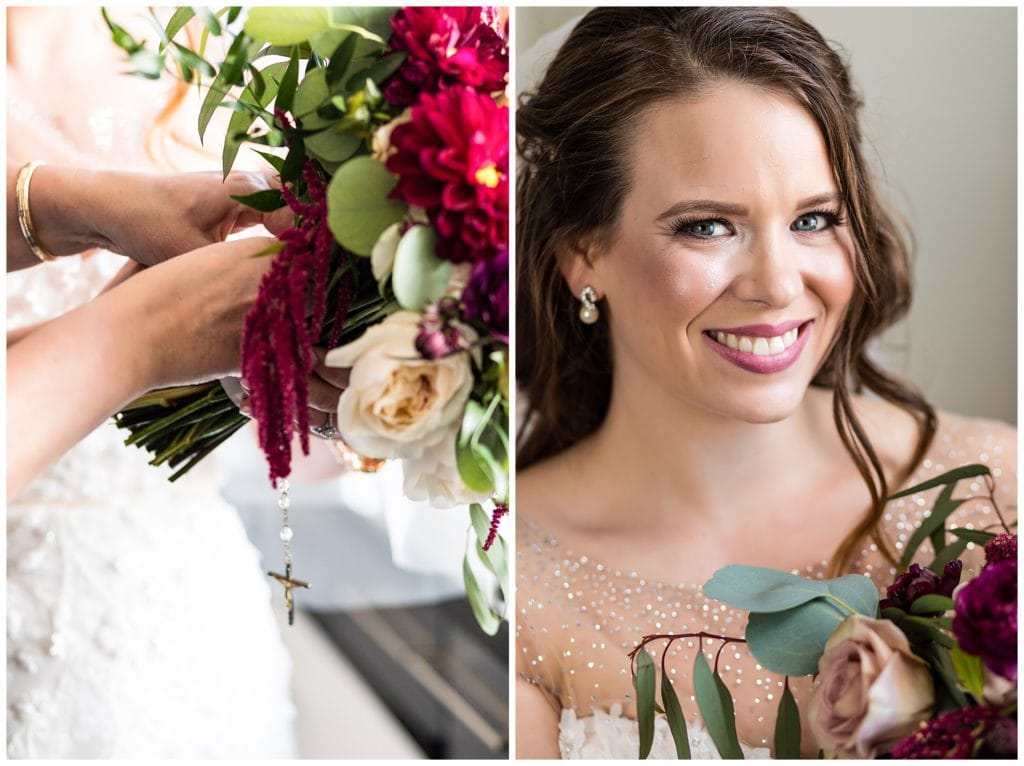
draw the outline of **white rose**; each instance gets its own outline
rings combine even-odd
[[[339,399],[338,422],[343,439],[356,451],[369,457],[414,459],[458,430],[473,383],[469,354],[459,353],[433,361],[421,359],[414,346],[420,316],[417,312],[399,311],[389,316],[382,322],[369,328],[359,339],[327,353],[325,362],[330,366],[351,368],[349,385]]]
[[[475,493],[465,486],[457,470],[455,440],[457,431],[453,431],[445,439],[423,453],[419,458],[403,461],[404,479],[403,493],[410,499],[417,501],[427,501],[432,506],[438,508],[448,508],[483,501],[488,497],[488,493]]]

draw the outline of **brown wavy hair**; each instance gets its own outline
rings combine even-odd
[[[521,469],[564,450],[600,427],[609,406],[612,383],[612,356],[606,320],[584,328],[576,317],[578,306],[558,268],[556,250],[586,235],[607,238],[615,229],[631,177],[629,162],[639,114],[658,102],[699,96],[724,81],[739,81],[788,95],[809,111],[821,129],[855,244],[853,297],[830,351],[812,384],[833,389],[833,414],[838,433],[869,490],[872,506],[833,554],[832,572],[845,570],[864,536],[870,536],[890,563],[897,559],[877,529],[890,487],[877,454],[852,407],[851,394],[867,389],[911,414],[918,423],[917,446],[897,482],[902,484],[926,453],[936,430],[936,413],[918,392],[878,368],[865,353],[868,342],[907,313],[911,297],[909,246],[879,199],[863,156],[858,113],[862,105],[841,56],[801,17],[785,8],[696,7],[648,8],[595,8],[579,22],[552,61],[535,92],[521,95],[516,118],[519,171],[517,183],[517,379],[526,399],[516,462]]]

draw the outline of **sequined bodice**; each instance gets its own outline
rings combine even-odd
[[[528,520],[517,525],[517,663],[520,676],[542,688],[554,705],[583,717],[620,706],[627,718],[636,716],[628,653],[648,634],[703,632],[741,638],[747,614],[705,597],[699,583],[668,584],[645,579],[640,560],[635,571],[611,568],[554,538]],[[906,486],[912,485],[957,466],[977,461],[992,469],[999,507],[1016,517],[1016,430],[998,423],[943,415],[931,449]],[[739,739],[751,747],[770,747],[783,679],[756,664],[743,644],[729,643],[720,653],[718,668],[735,699]],[[674,641],[664,660],[688,721],[701,725],[690,678],[696,650],[702,647],[710,664],[723,643],[716,639]],[[884,516],[883,531],[899,552],[930,506],[935,490],[891,502]],[[896,575],[873,543],[861,550],[850,570],[870,576],[882,591]],[[951,519],[951,526],[982,528],[996,521],[990,502],[976,501],[964,504]],[[808,677],[789,680],[802,712],[806,711],[812,680]],[[965,554],[965,579],[976,574],[981,551],[973,546]],[[829,563],[820,559],[793,573],[824,578]],[[814,756],[817,752],[803,715],[805,753]],[[647,645],[657,665],[661,660],[667,640]],[[959,493],[984,494],[984,485],[968,482]]]

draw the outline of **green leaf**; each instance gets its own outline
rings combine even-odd
[[[992,474],[987,466],[980,464],[971,464],[951,470],[931,479],[911,487],[889,497],[888,500],[896,499],[928,490],[942,485],[954,483],[962,479]]]
[[[307,130],[316,130],[328,127],[334,123],[333,119],[323,118],[318,115],[318,111],[321,106],[330,102],[331,95],[326,80],[326,69],[318,68],[307,72],[297,88],[292,107],[292,113],[300,121],[303,128]]]
[[[176,42],[172,41],[168,49],[171,55],[183,66],[201,72],[203,75],[211,77],[215,75],[215,70],[211,64],[203,58],[188,48]]]
[[[222,31],[220,23],[212,12],[207,7],[199,7],[195,8],[195,14],[199,17],[210,34],[217,36],[221,35]]]
[[[277,81],[286,66],[286,62],[279,62],[269,66],[243,90],[239,98],[239,104],[265,108],[277,93]],[[240,108],[232,114],[225,137],[222,161],[222,168],[225,178],[230,171],[246,133],[257,116],[247,108]],[[255,83],[263,83],[262,91],[257,99],[253,91],[259,88]]]
[[[232,86],[241,83],[241,76],[248,58],[247,51],[248,38],[244,35],[238,35],[232,43],[227,53],[220,71],[211,83],[200,109],[198,121],[199,135],[202,142],[210,120],[217,108],[224,101]]]
[[[264,212],[268,212],[279,209],[286,204],[279,189],[268,189],[245,195],[230,195],[232,199],[237,201],[248,207]]]
[[[285,46],[305,42],[329,27],[328,9],[320,7],[274,7],[258,6],[250,9],[244,28],[248,35],[257,40]]]
[[[468,600],[473,614],[481,628],[487,635],[495,636],[500,626],[501,620],[491,609],[488,601],[482,591],[470,564],[467,555],[463,561],[463,574]]]
[[[946,519],[965,501],[961,499],[953,500],[951,496],[955,485],[948,485],[938,496],[929,515],[913,533],[910,538],[900,560],[900,567],[905,569],[909,565],[921,544],[937,530],[943,530]],[[941,549],[935,549],[937,555]]]
[[[333,28],[344,29],[348,27],[359,27],[381,43],[392,34],[391,19],[397,11],[398,7],[374,6],[363,7],[336,6],[329,8],[330,18],[330,23]]]
[[[276,101],[276,106],[283,111],[287,112],[291,110],[298,84],[298,52],[297,48],[293,48],[288,65],[282,78]]]
[[[332,53],[327,69],[326,81],[329,87],[341,83],[348,68],[352,62],[355,52],[358,40],[356,35],[348,33]]]
[[[732,697],[717,673],[712,673],[702,650],[697,649],[694,670],[694,687],[698,705],[709,733],[723,759],[743,759],[744,757],[737,738],[735,716]]]
[[[773,758],[778,759],[799,759],[801,755],[801,730],[798,706],[787,682],[780,700],[777,715],[774,738],[774,749]]]
[[[957,678],[966,690],[974,696],[979,703],[984,697],[984,667],[982,658],[965,653],[958,645],[954,645],[950,651],[950,658]]]
[[[944,647],[934,643],[924,645],[917,650],[928,660],[935,674],[945,687],[949,695],[953,699],[957,706],[962,708],[967,707],[969,703],[958,684],[956,671],[950,655],[952,647]]]
[[[263,157],[279,174],[283,166],[284,158],[270,153],[256,150],[256,153]]]
[[[398,180],[379,162],[371,157],[363,156],[351,159],[338,168],[328,188],[328,220],[329,228],[343,247],[358,255],[368,256],[381,233],[389,226],[402,220],[407,210],[405,203],[388,197]]]
[[[302,173],[306,158],[306,154],[303,140],[299,138],[293,141],[283,164],[280,174],[281,183],[288,183],[297,181]]]
[[[770,613],[751,613],[745,634],[749,649],[761,665],[776,673],[793,676],[812,675],[818,671],[818,663],[828,639],[847,616],[847,612],[833,602],[822,599],[817,599],[785,611]]]
[[[828,598],[839,602],[853,610],[873,617],[877,604],[877,590],[870,580],[860,575],[851,575],[829,580],[813,580],[778,570],[740,565],[728,565],[715,572],[711,579],[703,585],[705,595],[746,611],[764,613],[788,610],[818,598]]]
[[[691,759],[691,755],[684,716],[675,690],[670,680],[666,674],[662,674],[661,683],[661,694],[662,704],[676,749],[677,759]]]
[[[938,554],[928,568],[935,573],[941,575],[944,569],[947,564],[960,556],[965,550],[969,540],[961,538],[947,546]]]
[[[639,759],[647,759],[653,744],[654,733],[655,679],[656,672],[652,658],[646,649],[641,649],[636,656],[636,676],[635,681],[637,700],[637,719],[639,731]]]
[[[358,150],[362,143],[361,139],[354,135],[338,132],[330,127],[320,132],[308,136],[305,140],[306,149],[313,156],[326,162],[343,162],[349,159]]]
[[[194,17],[195,11],[189,7],[179,7],[172,15],[165,28],[165,36],[168,40],[173,39],[186,23]],[[160,51],[165,47],[161,42]]]
[[[488,551],[483,551],[482,547],[486,540],[489,533],[490,517],[483,509],[479,503],[472,503],[470,507],[471,522],[477,537],[480,549],[481,558],[490,571],[495,575],[504,594],[508,581],[507,552],[502,544],[496,541]]]
[[[134,39],[124,28],[112,21],[107,12],[106,8],[101,8],[101,14],[111,33],[112,39],[114,43],[128,54],[133,54],[141,50],[143,46]]]
[[[482,465],[474,448],[474,437],[480,427],[486,424],[486,412],[477,401],[470,399],[467,403],[456,446],[456,463],[461,479],[470,490],[481,493],[489,493],[494,489],[495,480],[489,471],[486,463]]]
[[[134,74],[150,79],[159,79],[163,70],[164,64],[164,58],[154,52],[143,49],[139,49],[129,57],[130,62],[134,68]]]
[[[451,264],[437,257],[435,253],[436,235],[431,226],[417,225],[410,228],[401,239],[395,254],[392,281],[394,295],[403,308],[419,311],[427,304],[435,301],[443,296],[451,274]]]
[[[957,537],[980,546],[983,546],[996,537],[996,534],[982,531],[963,528],[955,528],[949,531]]]
[[[916,615],[926,615],[938,612],[944,612],[954,608],[954,603],[952,599],[938,594],[928,594],[918,598],[911,604],[910,609],[911,614]]]

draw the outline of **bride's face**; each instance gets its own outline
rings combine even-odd
[[[631,176],[618,223],[607,244],[592,252],[588,263],[580,258],[570,277],[577,291],[589,281],[606,300],[614,353],[616,386],[660,389],[685,404],[749,422],[772,422],[790,415],[801,402],[838,329],[853,291],[852,253],[854,249],[821,132],[811,116],[791,98],[745,84],[728,83],[695,101],[674,101],[655,106],[642,117],[635,133]]]

